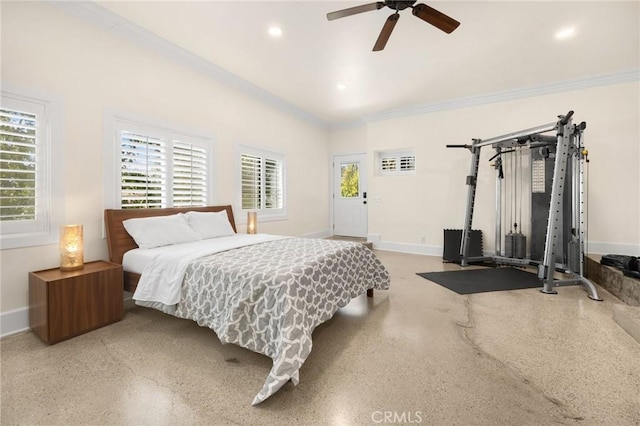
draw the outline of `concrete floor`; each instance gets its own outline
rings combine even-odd
[[[149,309],[132,307],[121,322],[49,347],[30,332],[1,340],[1,425],[22,424],[73,425],[160,424],[289,424],[304,425],[327,424],[525,425],[640,425],[640,345],[612,320],[612,310],[622,302],[600,289],[604,302],[594,302],[578,287],[559,288],[559,295],[544,295],[535,289],[461,296],[419,277],[414,273],[459,268],[438,258],[387,252],[376,252],[392,275],[392,288],[389,292],[377,291],[374,298],[359,297],[314,331],[314,348],[300,372],[300,385],[289,384],[259,407],[249,405],[270,371],[270,359],[233,345],[222,346],[212,332],[189,321],[177,319]]]

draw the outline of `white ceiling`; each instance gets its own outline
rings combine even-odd
[[[530,1],[430,1],[426,3],[461,22],[460,28],[448,35],[414,16],[409,9],[404,10],[384,51],[372,52],[373,45],[386,19],[393,11],[387,8],[360,14],[329,22],[325,17],[328,12],[371,2],[365,0],[358,2],[330,1],[183,1],[97,2],[101,7],[227,71],[329,125],[336,125],[403,108],[449,102],[453,100],[494,94],[634,71],[640,69],[640,2]],[[555,32],[567,27],[575,27],[575,36],[561,42],[555,39]],[[266,32],[272,24],[281,27],[284,34],[276,40]],[[347,85],[345,90],[336,89],[338,82]]]

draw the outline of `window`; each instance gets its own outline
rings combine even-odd
[[[283,155],[241,146],[240,151],[240,187],[241,205],[243,210],[259,211],[262,217],[281,215],[285,215],[285,192],[284,188],[285,176],[285,163]]]
[[[341,191],[340,196],[344,198],[356,198],[360,196],[360,192],[359,185],[360,181],[359,170],[359,162],[352,162],[348,163],[343,163],[340,165],[341,169],[340,171],[341,175]]]
[[[152,208],[202,206],[209,204],[209,181],[210,171],[209,140],[155,127],[119,121],[117,128],[119,143],[119,199],[121,208]]]
[[[415,174],[415,165],[416,159],[414,150],[403,150],[401,151],[392,151],[376,152],[377,166],[377,174],[382,176],[387,175]]]
[[[53,207],[52,202],[53,195],[60,196],[61,162],[52,149],[52,139],[59,135],[59,108],[49,101],[2,91],[0,102],[0,223],[2,242],[2,249],[35,245],[51,244],[57,242],[59,225],[61,224],[61,207]]]

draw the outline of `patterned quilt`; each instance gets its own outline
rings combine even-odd
[[[311,335],[316,326],[330,319],[336,311],[369,289],[389,289],[390,280],[388,272],[371,250],[358,243],[318,239],[288,238],[234,249],[201,258],[191,263],[187,269],[182,288],[182,296],[175,313],[179,317],[193,320],[214,330],[222,343],[232,343],[273,358],[273,366],[263,387],[253,400],[253,405],[259,404],[278,390],[290,379],[296,385],[299,380],[299,370],[312,349]]]

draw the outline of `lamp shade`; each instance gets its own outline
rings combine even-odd
[[[61,227],[60,250],[60,270],[65,271],[71,271],[81,269],[84,267],[83,245],[83,225],[65,225]]]
[[[247,221],[247,234],[256,234],[257,232],[257,212],[248,212]]]

